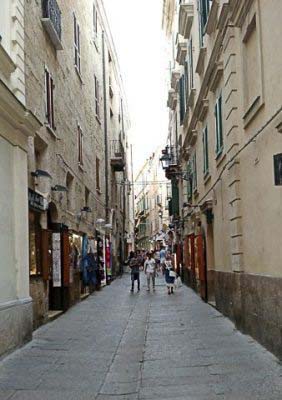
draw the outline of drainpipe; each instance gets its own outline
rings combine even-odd
[[[126,180],[127,176],[126,171],[126,167],[124,167],[123,175],[123,179],[124,185],[122,186],[123,194],[123,226],[122,230],[123,238],[122,242],[123,244],[122,258],[124,258],[120,261],[123,263],[125,259],[126,246],[127,242],[125,235],[126,214]],[[123,101],[121,98],[121,109],[122,129],[122,136],[120,139],[121,143],[123,147],[124,154],[123,155],[125,158],[125,149],[123,145],[125,140],[124,118],[123,105]]]
[[[109,184],[108,180],[109,176],[109,167],[108,163],[109,159],[108,148],[108,137],[107,114],[107,92],[106,73],[105,50],[105,35],[103,30],[102,33],[102,52],[103,74],[103,87],[104,109],[104,135],[105,157],[105,194],[106,216],[106,223],[109,223]]]

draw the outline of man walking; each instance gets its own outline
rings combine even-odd
[[[164,247],[162,246],[160,253],[160,260],[161,268],[164,275],[165,269],[165,264],[167,253]]]
[[[130,261],[129,262],[129,266],[131,269],[131,291],[133,294],[134,290],[134,283],[136,279],[137,281],[138,293],[140,290],[140,263],[137,257],[136,258],[136,253],[132,252],[130,252],[130,258],[129,256]]]
[[[147,253],[148,257],[144,265],[144,271],[147,277],[147,291],[150,291],[150,282],[152,281],[153,292],[154,290],[155,292],[155,277],[156,267],[156,263],[153,257],[151,252]]]

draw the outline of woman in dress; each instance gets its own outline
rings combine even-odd
[[[174,293],[174,289],[175,285],[174,286],[176,275],[176,274],[173,267],[171,259],[172,258],[168,255],[166,258],[165,265],[165,279],[169,295]]]

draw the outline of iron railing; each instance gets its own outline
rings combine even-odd
[[[124,160],[124,148],[121,141],[119,140],[112,140],[110,144],[111,155],[111,159],[115,159],[120,158]]]
[[[51,21],[56,31],[58,36],[61,41],[61,34],[62,30],[61,25],[61,12],[56,0],[42,0],[43,19],[44,18],[49,18]]]

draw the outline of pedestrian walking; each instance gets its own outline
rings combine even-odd
[[[156,267],[156,263],[153,257],[151,252],[147,253],[148,257],[144,264],[144,271],[146,275],[147,279],[147,291],[150,291],[151,281],[152,283],[153,291],[155,291],[155,279]]]
[[[134,283],[137,279],[137,287],[138,293],[140,290],[140,260],[138,260],[138,259],[135,252],[131,251],[130,253],[129,260],[129,266],[131,270],[131,291],[133,294],[134,290]]]
[[[162,271],[163,275],[165,272],[165,265],[166,257],[167,253],[164,246],[162,246],[160,252],[160,264]]]
[[[176,272],[175,273],[172,263],[171,258],[169,255],[166,257],[165,266],[165,279],[167,287],[168,293],[169,295],[174,293],[175,284]]]

